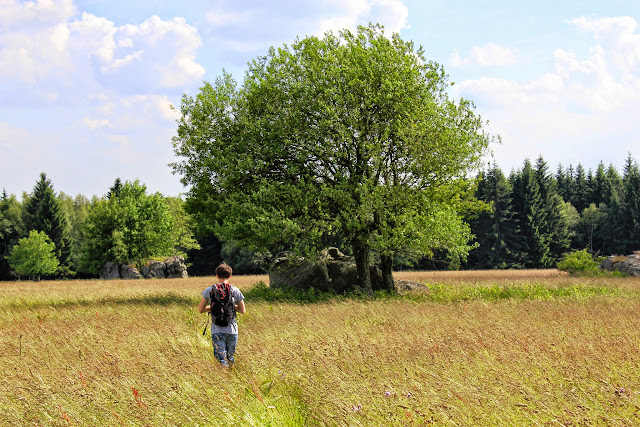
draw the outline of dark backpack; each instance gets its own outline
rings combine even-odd
[[[212,323],[219,326],[228,326],[232,321],[235,316],[235,299],[231,294],[231,285],[223,283],[218,283],[212,287],[210,294],[210,302]]]

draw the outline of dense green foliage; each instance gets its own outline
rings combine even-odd
[[[90,199],[82,195],[72,197],[64,193],[57,195],[53,192],[51,183],[43,173],[32,194],[23,194],[24,201],[20,203],[15,196],[3,192],[0,202],[0,280],[6,280],[24,274],[25,268],[14,268],[12,273],[8,260],[10,251],[18,243],[18,239],[29,235],[31,230],[42,231],[55,245],[56,239],[63,243],[63,251],[55,247],[54,256],[60,264],[55,271],[40,272],[50,277],[86,277],[95,275],[107,261],[122,263],[137,263],[155,257],[178,255],[186,256],[187,251],[199,250],[200,246],[193,236],[193,221],[185,211],[183,200],[173,197],[165,197],[160,194],[147,195],[145,186],[136,181],[122,183],[118,178],[105,197],[94,196]],[[38,263],[38,256],[34,253],[31,262]],[[62,267],[62,260],[66,261],[66,265]]]
[[[70,233],[69,234],[70,238],[73,243],[71,251],[70,260],[71,267],[73,271],[78,271],[84,251],[86,243],[85,228],[84,226],[89,212],[98,199],[95,195],[91,200],[82,195],[78,195],[74,198],[60,191],[58,198],[68,220]]]
[[[468,262],[480,269],[505,268],[512,268],[518,265],[517,253],[522,251],[516,245],[518,241],[517,230],[512,211],[511,194],[508,182],[500,169],[495,164],[485,173],[481,173],[477,191],[477,198],[491,204],[491,210],[482,212],[477,216],[471,217],[469,221],[479,246],[470,253]]]
[[[496,164],[479,174],[476,197],[488,203],[491,209],[467,217],[478,246],[470,252],[468,261],[461,267],[479,269],[524,268],[528,254],[513,199],[523,198],[515,192],[513,185],[521,174],[534,173],[538,180],[538,192],[541,187],[539,180],[541,176],[547,177],[547,194],[556,192],[555,203],[540,204],[546,212],[546,218],[553,217],[547,210],[556,209],[560,223],[554,227],[540,226],[535,230],[547,230],[548,253],[554,266],[570,251],[580,251],[586,248],[590,255],[628,254],[640,247],[640,241],[636,235],[638,203],[637,199],[638,169],[636,161],[629,155],[622,175],[612,166],[605,168],[601,162],[594,173],[590,170],[585,173],[587,198],[581,203],[587,206],[580,212],[566,199],[571,197],[577,175],[572,166],[567,169],[560,166],[555,176],[539,172],[546,170],[541,157],[534,166],[511,172],[508,179]],[[221,261],[225,260],[234,266],[234,272],[241,275],[265,272],[271,255],[267,252],[258,252],[232,240],[222,241],[199,224],[185,210],[185,202],[177,198],[164,198],[166,204],[174,220],[174,225],[169,234],[173,236],[173,253],[187,253],[191,264],[189,272],[194,275],[210,275]],[[93,208],[109,200],[109,196],[122,189],[123,185],[118,179],[119,184],[110,189],[106,197],[93,196],[89,199],[81,194],[73,198],[61,192],[57,197],[69,223],[69,235],[73,241],[70,265],[73,273],[91,274],[78,265],[87,255],[87,228],[93,227],[89,218]],[[0,199],[0,280],[12,278],[7,257],[20,238],[30,235],[23,225],[23,211],[26,204],[4,191]],[[416,258],[411,252],[403,252],[395,257],[396,267],[421,269],[443,269],[455,267],[447,253],[442,251],[436,253],[439,258]],[[200,230],[196,242],[192,230]],[[562,236],[570,241],[570,245],[562,244]],[[31,196],[24,194],[25,203]],[[536,268],[544,265],[531,263]],[[332,241],[337,245],[342,247],[339,241]],[[58,270],[53,276],[63,274]]]
[[[180,110],[182,115],[174,141],[175,153],[184,159],[173,166],[189,186],[189,205],[196,217],[223,238],[260,250],[271,250],[284,244],[299,250],[320,246],[329,237],[344,239],[355,257],[362,292],[372,293],[368,267],[371,249],[379,253],[387,286],[392,287],[391,269],[394,254],[400,250],[429,255],[438,247],[466,257],[470,232],[461,215],[472,207],[472,185],[465,177],[477,166],[491,139],[482,130],[484,123],[475,115],[473,104],[463,99],[455,102],[447,97],[449,82],[441,66],[424,58],[422,50],[396,36],[387,37],[380,26],[360,27],[356,34],[344,30],[338,37],[328,32],[323,38],[309,37],[275,50],[249,64],[244,83],[239,88],[227,73],[217,79],[214,85],[206,83],[196,97],[184,96]]]
[[[28,234],[31,230],[42,231],[48,236],[55,245],[55,255],[59,262],[59,272],[64,275],[70,273],[71,269],[71,263],[72,241],[70,235],[67,217],[53,189],[51,181],[47,178],[45,173],[41,173],[40,178],[34,187],[33,191],[23,203],[22,217],[25,234]]]
[[[2,196],[0,200],[0,279],[9,277],[10,267],[6,258],[13,247],[21,236],[22,224],[22,205],[17,200],[14,194],[10,196],[3,190]]]
[[[469,219],[472,230],[480,247],[471,254],[465,268],[546,268],[555,266],[571,249],[581,250],[586,248],[590,254],[608,255],[613,254],[628,254],[640,248],[640,170],[636,161],[629,155],[626,161],[622,177],[612,165],[607,168],[600,162],[595,173],[586,170],[580,164],[575,169],[571,166],[566,170],[560,165],[555,176],[551,175],[542,157],[537,160],[535,168],[526,159],[522,169],[511,172],[508,181],[504,180],[501,170],[495,165],[481,175],[476,196],[481,200],[492,203],[492,211]]]
[[[586,248],[582,250],[575,250],[565,256],[557,265],[558,269],[562,271],[566,271],[573,274],[578,273],[582,273],[584,274],[592,272],[598,272],[600,263],[593,258],[592,254],[590,254]]]
[[[56,256],[56,249],[55,245],[49,238],[45,232],[41,231],[31,230],[28,237],[23,238],[18,241],[7,258],[10,265],[18,274],[30,276],[35,280],[39,280],[41,275],[52,274],[56,272],[58,268],[59,262]]]
[[[145,186],[136,181],[123,183],[117,192],[111,192],[109,198],[98,201],[89,213],[86,222],[86,243],[84,252],[83,265],[88,271],[98,272],[106,262],[127,263],[137,263],[156,256],[168,256],[173,254],[177,236],[171,233],[175,223],[168,205],[161,194],[147,195]]]

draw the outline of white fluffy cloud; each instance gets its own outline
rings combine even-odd
[[[7,165],[3,166],[0,181],[13,187],[7,191],[19,192],[30,189],[42,170],[55,178],[55,183],[62,191],[95,194],[119,176],[125,179],[136,179],[141,172],[150,189],[176,194],[179,180],[172,176],[167,165],[172,159],[171,140],[177,115],[169,105],[178,101],[180,95],[199,85],[206,71],[195,57],[202,42],[198,30],[182,18],[162,19],[154,15],[134,25],[117,25],[109,19],[87,13],[79,13],[71,0],[40,0],[34,1],[0,0],[0,109],[9,121],[0,123],[0,147]],[[23,164],[28,157],[29,167]]]
[[[201,39],[196,28],[187,24],[182,17],[164,21],[155,15],[138,25],[127,25],[119,27],[107,19],[84,13],[79,17],[74,17],[75,10],[70,1],[53,2],[44,0],[22,3],[4,0],[0,7],[3,29],[0,33],[0,88],[16,97],[33,98],[39,101],[77,102],[77,98],[98,90],[120,94],[163,92],[182,92],[184,86],[204,77],[205,68],[196,61],[196,50],[201,46]]]
[[[359,25],[366,25],[370,22],[383,24],[388,33],[398,32],[408,26],[408,9],[401,0],[326,0],[319,2],[301,2],[293,0],[274,0],[270,2],[251,0],[243,3],[242,11],[238,11],[237,4],[229,0],[218,1],[205,17],[209,25],[207,34],[220,51],[220,55],[233,58],[237,57],[237,61],[242,64],[246,63],[247,57],[265,53],[267,47],[280,45],[286,42],[290,42],[297,36],[303,37],[312,35],[321,36],[328,31],[336,32],[345,28],[353,30]]]
[[[0,9],[3,13],[0,14],[0,28],[32,28],[44,25],[54,25],[65,20],[76,12],[72,0],[39,0],[26,2],[17,0],[0,0]]]
[[[368,22],[379,23],[383,24],[390,33],[399,31],[408,27],[407,19],[408,15],[408,9],[401,0],[334,0],[325,2],[327,6],[327,12],[331,12],[331,17],[319,20],[314,34],[319,36],[328,31],[338,31],[346,28],[353,30],[359,25],[367,24]]]
[[[549,159],[576,159],[575,164],[579,161],[623,160],[633,144],[640,148],[640,139],[637,135],[637,113],[640,109],[640,36],[636,34],[637,22],[629,17],[616,18],[576,18],[567,23],[593,35],[593,43],[586,56],[580,57],[577,53],[557,48],[553,53],[554,71],[532,80],[521,82],[509,79],[483,78],[459,82],[455,87],[455,93],[475,100],[492,123],[491,130],[502,135],[504,144],[496,150],[496,157],[508,164],[521,161],[524,157],[535,158],[540,154]],[[608,148],[603,156],[602,144],[608,144]]]
[[[462,58],[457,50],[454,50],[451,56],[451,62],[452,66],[456,67],[469,64],[478,65],[482,67],[501,66],[506,66],[515,65],[518,61],[518,54],[517,50],[497,45],[492,43],[489,43],[481,47],[474,47],[470,49],[469,57]]]

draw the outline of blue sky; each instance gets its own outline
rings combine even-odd
[[[46,172],[57,190],[69,194],[104,195],[117,176],[124,180],[138,179],[152,191],[175,196],[185,191],[167,164],[174,160],[171,139],[175,133],[177,114],[169,105],[179,105],[181,94],[196,94],[203,81],[213,81],[225,68],[241,81],[246,63],[267,51],[268,47],[290,43],[296,38],[376,22],[423,47],[427,58],[443,65],[453,83],[451,97],[474,100],[479,114],[489,122],[487,131],[501,136],[502,144],[493,146],[494,159],[505,173],[521,167],[525,157],[533,161],[541,154],[554,172],[559,164],[595,169],[600,160],[621,170],[628,153],[640,160],[640,4],[637,0],[508,2],[504,1],[332,0],[305,1],[155,0],[0,0],[0,186],[15,195],[31,191],[41,172]]]

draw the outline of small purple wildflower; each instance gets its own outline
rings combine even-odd
[[[389,397],[391,396],[391,392],[389,391],[385,391],[384,395],[386,396],[384,397]]]

